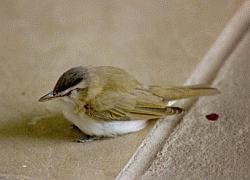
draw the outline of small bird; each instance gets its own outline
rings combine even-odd
[[[158,86],[154,85],[148,86],[143,85],[132,76],[124,70],[119,68],[108,66],[103,66],[89,67],[79,66],[70,69],[62,74],[58,80],[53,90],[38,100],[42,102],[55,99],[61,100],[63,105],[63,115],[83,132],[87,135],[81,138],[80,138],[78,142],[84,142],[98,140],[107,137],[113,137],[120,135],[138,131],[146,127],[149,120],[163,118],[167,116],[182,113],[184,109],[177,107],[168,106],[167,102],[174,100],[192,97],[212,95],[218,94],[219,91],[215,88],[208,87],[200,85],[178,87]]]

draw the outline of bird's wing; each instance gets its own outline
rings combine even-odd
[[[165,99],[167,101],[180,99],[193,97],[204,96],[214,95],[219,93],[219,92],[216,88],[212,88],[205,85],[193,85],[191,86],[174,87],[162,86],[149,86],[149,91],[154,94]]]
[[[137,89],[131,92],[126,92],[108,91],[104,92],[88,102],[89,107],[86,111],[86,114],[94,118],[110,121],[133,120],[144,120],[160,118],[169,115],[180,113],[181,109],[173,107],[167,107],[162,98],[156,96],[146,91]]]

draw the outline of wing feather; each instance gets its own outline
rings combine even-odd
[[[149,87],[149,91],[158,96],[163,98],[167,101],[180,99],[193,97],[204,96],[208,96],[212,95],[219,94],[219,92],[216,88],[212,88],[205,85],[193,85],[191,86],[174,87],[162,86],[151,86]]]
[[[129,93],[125,92],[109,91],[104,92],[93,99],[89,102],[90,106],[86,113],[94,118],[99,118],[104,120],[113,121],[118,120],[133,120],[138,119],[145,120],[159,118],[163,117],[167,115],[173,114],[173,112],[166,111],[166,105],[163,100],[163,99],[154,95],[149,92],[142,90],[137,89]]]

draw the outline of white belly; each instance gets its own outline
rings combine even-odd
[[[64,102],[66,106],[63,111],[64,117],[70,121],[74,124],[82,131],[86,134],[90,135],[105,136],[110,137],[118,135],[125,134],[138,131],[146,127],[147,123],[147,121],[143,120],[121,121],[110,121],[96,120],[91,118],[83,113],[75,113],[74,110],[74,106],[71,105],[73,104],[69,104]]]
[[[105,136],[111,137],[114,136],[138,131],[142,129],[147,125],[146,121],[139,120],[127,121],[113,121],[109,122],[100,120],[95,120],[89,117],[83,113],[79,114],[77,114],[70,112],[64,111],[63,113],[66,119],[67,119],[73,123],[82,131],[86,134],[90,135]]]

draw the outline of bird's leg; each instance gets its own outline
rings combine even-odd
[[[93,136],[89,135],[83,135],[83,136],[76,140],[76,142],[80,143],[91,142],[91,141],[100,140],[107,139],[108,137],[103,136],[99,136],[91,135]],[[71,128],[80,132],[83,132],[75,125],[73,124],[72,123]]]
[[[102,136],[98,136],[92,135],[94,136],[87,135],[85,135],[81,137],[76,141],[79,143],[92,142],[93,141],[105,139],[107,137]]]

